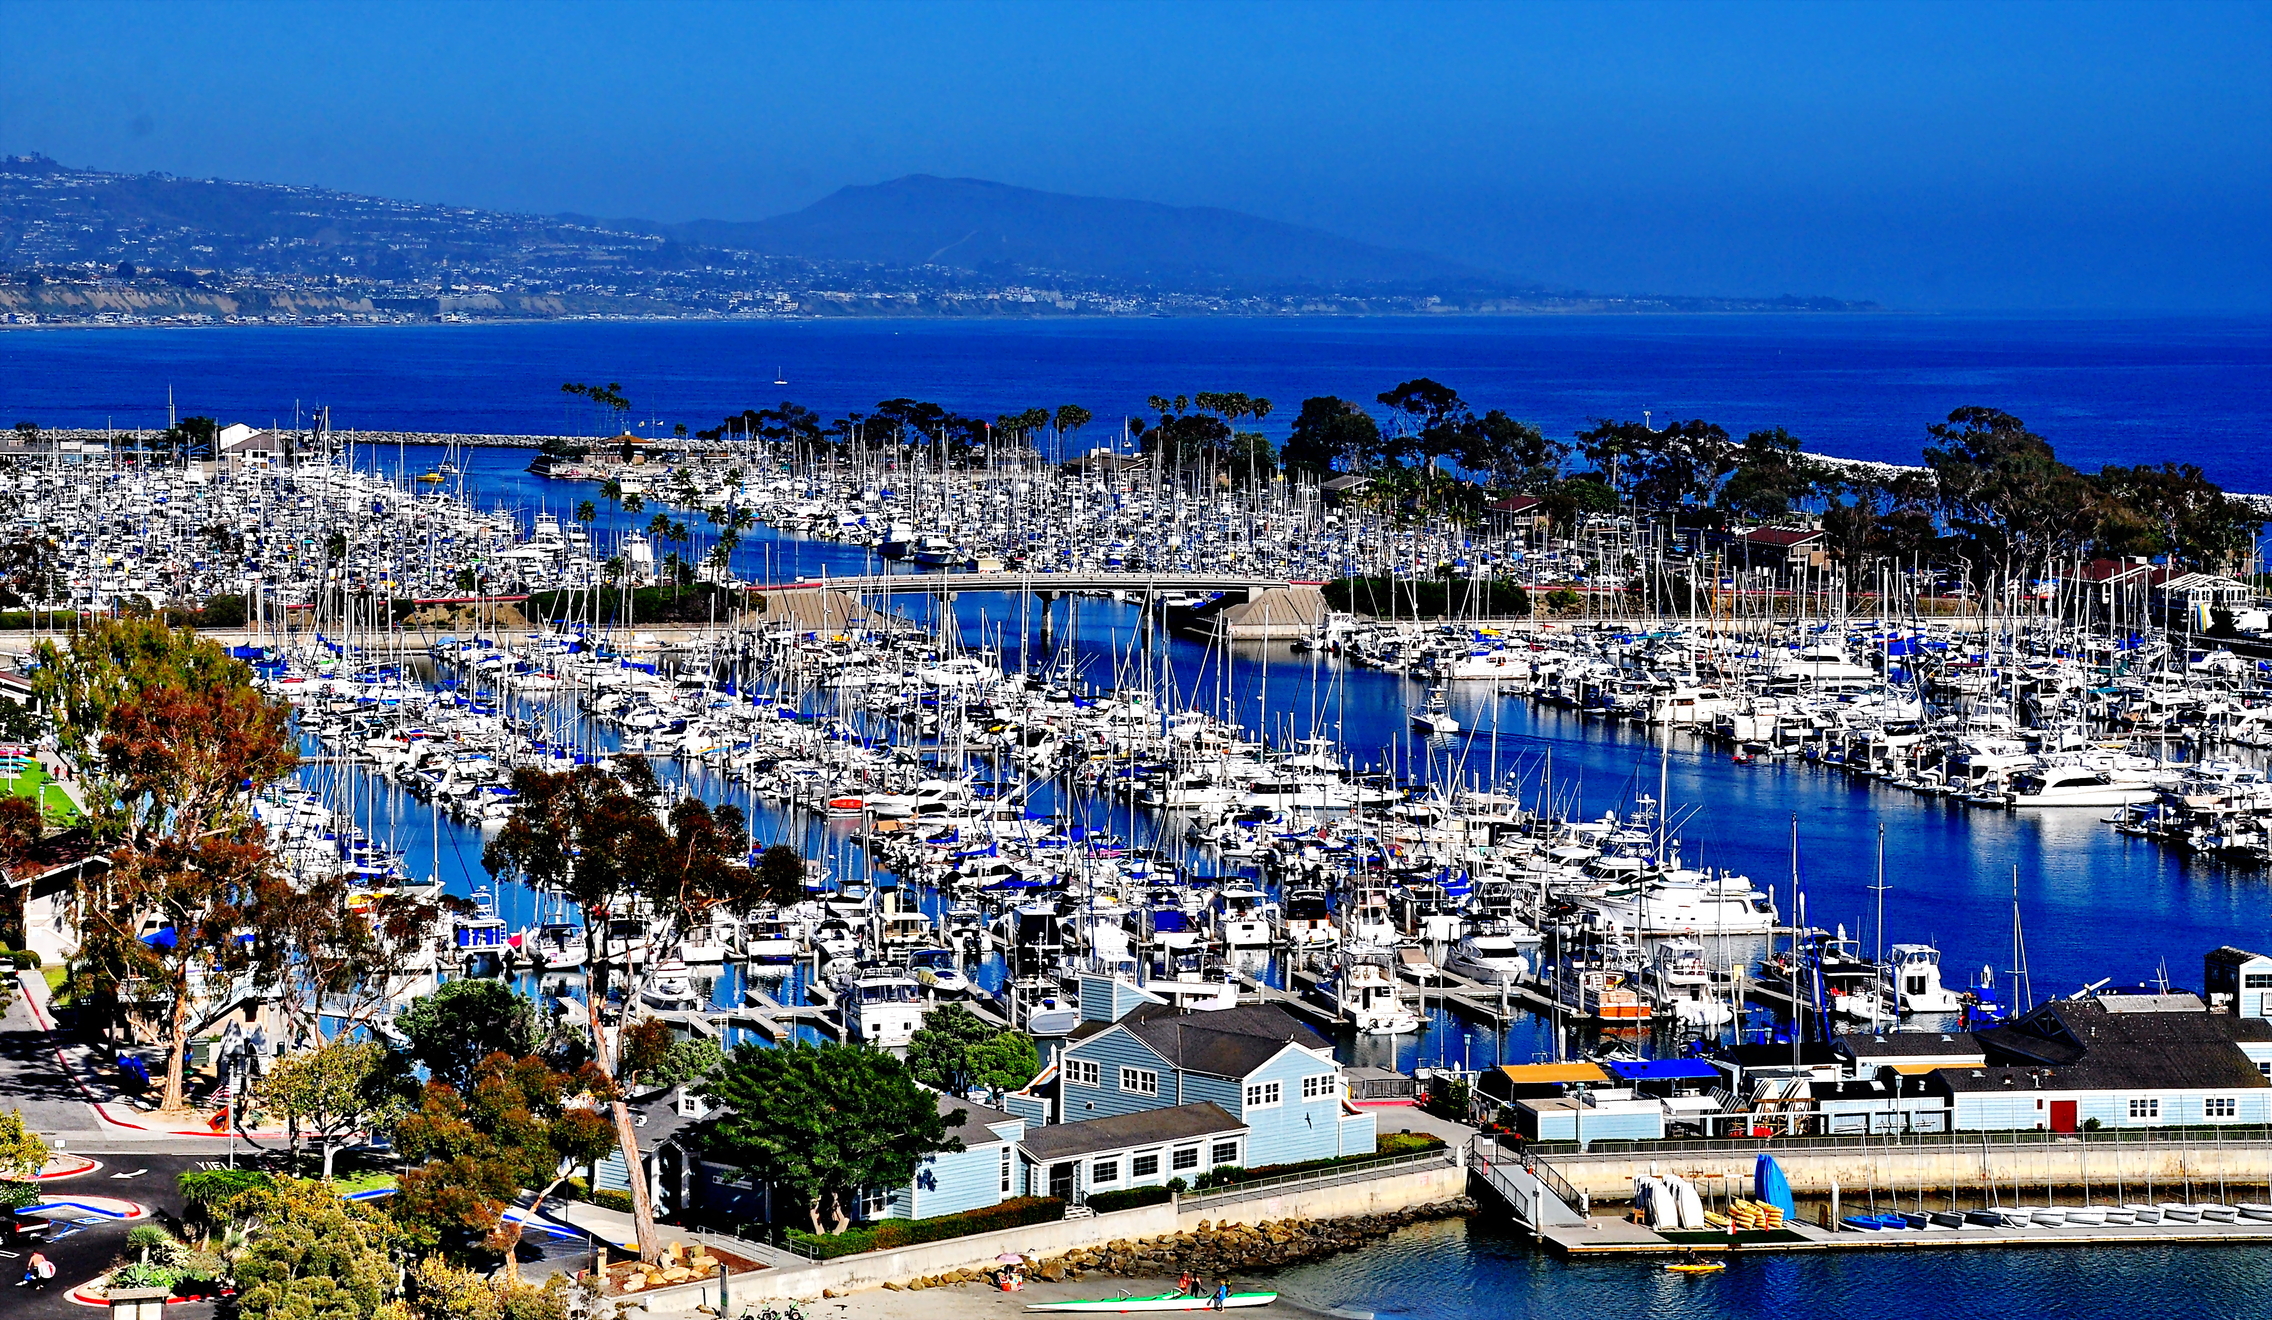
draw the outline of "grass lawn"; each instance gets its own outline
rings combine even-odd
[[[82,823],[80,814],[60,785],[56,784],[39,764],[32,762],[27,765],[22,775],[0,780],[0,789],[12,795],[31,798],[39,804],[46,819],[52,825],[66,828]]]

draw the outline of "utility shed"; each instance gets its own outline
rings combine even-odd
[[[1665,1103],[1654,1099],[1593,1100],[1587,1096],[1517,1099],[1512,1104],[1517,1128],[1531,1141],[1577,1141],[1583,1144],[1606,1140],[1651,1141],[1665,1138]]]
[[[1589,1062],[1510,1065],[1485,1070],[1479,1075],[1477,1089],[1481,1094],[1500,1101],[1534,1098],[1550,1098],[1564,1095],[1571,1087],[1608,1085],[1612,1080],[1601,1067]]]
[[[1929,1074],[1905,1074],[1888,1067],[1875,1078],[1812,1083],[1810,1090],[1818,1131],[1825,1134],[1944,1132],[1950,1129],[1948,1089],[1935,1083]]]

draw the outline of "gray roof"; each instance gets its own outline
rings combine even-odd
[[[1044,1162],[1194,1138],[1242,1133],[1247,1126],[1210,1101],[1030,1129],[1021,1144],[1030,1157]]]
[[[1842,1038],[1842,1043],[1855,1058],[1864,1059],[1888,1057],[1975,1056],[1982,1054],[1982,1047],[1971,1031],[1929,1032],[1893,1032],[1878,1036],[1849,1035]]]
[[[2113,1011],[2095,1000],[2056,1000],[2011,1023],[1976,1033],[1991,1062],[2023,1068],[2046,1065],[2063,1076],[2058,1085],[2072,1089],[2259,1089],[2272,1085],[2239,1048],[2240,1039],[2263,1039],[2272,1025],[2199,1010]]]
[[[1123,1018],[1120,1024],[1162,1058],[1185,1071],[1232,1079],[1243,1078],[1276,1056],[1290,1044],[1309,1050],[1331,1049],[1329,1043],[1289,1013],[1274,1005],[1260,1004],[1202,1013],[1181,1013],[1164,1006],[1145,1006]]]
[[[987,1129],[1000,1124],[1025,1122],[1015,1116],[973,1101],[964,1100],[942,1092],[935,1096],[937,1109],[942,1118],[949,1120],[948,1134],[960,1138],[966,1145],[985,1145],[1001,1139]],[[965,1116],[959,1123],[954,1120],[958,1112]]]

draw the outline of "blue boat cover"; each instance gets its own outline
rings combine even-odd
[[[1797,1213],[1792,1192],[1786,1178],[1774,1157],[1762,1152],[1756,1162],[1754,1196],[1756,1200],[1779,1207],[1787,1220],[1795,1218]]]
[[[1714,1080],[1720,1077],[1718,1070],[1700,1060],[1652,1060],[1648,1061],[1613,1061],[1604,1066],[1617,1080],[1629,1082],[1644,1080]]]

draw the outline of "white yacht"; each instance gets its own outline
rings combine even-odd
[[[926,1011],[917,981],[902,972],[868,969],[841,987],[843,1019],[849,1036],[873,1047],[905,1046],[921,1026]]]
[[[1940,966],[1941,954],[1937,947],[1927,944],[1905,944],[1895,944],[1889,952],[1887,974],[1892,983],[1900,1011],[1904,1013],[1955,1013],[1962,1007],[1959,995],[1943,985]]]
[[[1646,984],[1651,1000],[1659,1010],[1670,1012],[1680,1023],[1710,1029],[1724,1026],[1735,1019],[1733,1008],[1719,992],[1718,982],[1705,958],[1703,946],[1692,939],[1665,940],[1654,951]]]
[[[1542,937],[1536,932],[1507,921],[1472,924],[1445,960],[1445,971],[1490,986],[1517,983],[1533,974]]]
[[[1361,1035],[1400,1035],[1418,1031],[1423,1024],[1420,1016],[1403,999],[1399,985],[1388,969],[1376,962],[1356,962],[1319,982],[1318,995]]]
[[[1217,895],[1214,906],[1215,938],[1228,947],[1266,947],[1272,942],[1272,919],[1275,907],[1264,892],[1250,885],[1228,885]]]

